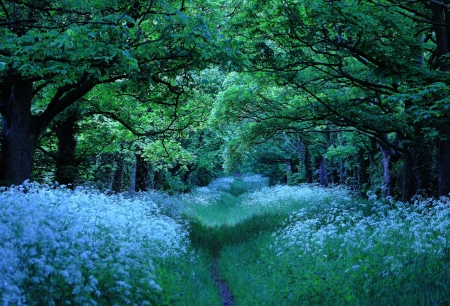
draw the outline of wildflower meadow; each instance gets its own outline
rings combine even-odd
[[[151,193],[138,194],[135,199],[129,199],[121,194],[108,196],[94,189],[80,187],[73,191],[63,187],[55,188],[48,186],[28,183],[22,186],[1,189],[0,197],[0,299],[3,305],[52,305],[61,304],[84,305],[151,305],[169,303],[179,292],[167,292],[158,279],[164,280],[166,272],[161,267],[165,265],[171,267],[174,260],[185,261],[185,265],[194,264],[199,258],[194,254],[188,254],[189,245],[187,223],[178,217],[176,201],[170,197]],[[193,267],[188,273],[196,273]],[[174,269],[173,273],[183,273]]]
[[[220,305],[224,301],[217,287],[218,280],[226,285],[234,305],[448,305],[450,301],[450,234],[450,200],[444,197],[437,199],[416,198],[413,203],[401,203],[391,199],[357,198],[350,190],[340,187],[325,188],[316,185],[280,186],[269,187],[267,178],[252,175],[239,178],[226,177],[215,180],[209,186],[198,188],[189,193],[171,196],[153,191],[139,193],[132,198],[126,194],[107,195],[91,187],[79,187],[73,190],[61,186],[32,184],[0,189],[0,303],[6,305]],[[217,276],[212,277],[212,269]]]

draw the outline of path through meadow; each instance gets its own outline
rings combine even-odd
[[[215,257],[211,266],[211,277],[215,283],[220,295],[222,302],[223,306],[230,306],[234,305],[234,300],[233,295],[226,281],[221,278],[218,269],[218,257]]]
[[[446,197],[439,200],[419,199],[410,205],[387,199],[363,199],[356,196],[349,190],[340,187],[328,188],[312,185],[266,187],[262,176],[245,177],[237,179],[224,178],[215,181],[210,186],[200,188],[186,196],[186,212],[192,220],[190,240],[193,246],[208,252],[212,261],[211,276],[219,289],[223,305],[386,305],[450,305],[450,201]]]
[[[413,203],[403,203],[370,195],[369,199],[362,199],[343,187],[323,188],[317,185],[281,186],[268,187],[266,179],[260,176],[245,176],[241,178],[222,178],[186,194],[175,196],[153,192],[142,192],[131,198],[126,194],[107,195],[91,187],[78,186],[75,190],[34,183],[0,189],[0,305],[129,305],[193,305],[198,306],[241,305],[450,305],[450,202],[449,198],[431,199],[418,199]]]

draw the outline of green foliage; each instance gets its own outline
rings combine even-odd
[[[300,171],[295,173],[290,173],[287,178],[287,185],[292,186],[301,185],[299,184],[307,183],[306,178],[305,172],[304,171]]]
[[[224,156],[226,169],[232,169],[243,163],[245,152],[267,149],[260,145],[284,133],[295,133],[304,137],[309,133],[328,133],[332,130],[345,141],[330,141],[330,137],[308,135],[314,156],[326,156],[330,161],[328,174],[336,183],[337,159],[345,159],[345,175],[340,173],[339,183],[346,183],[353,188],[362,190],[362,185],[371,185],[367,178],[366,164],[362,160],[374,162],[372,149],[366,146],[367,140],[363,135],[393,148],[399,154],[406,154],[410,145],[420,146],[424,141],[432,148],[436,139],[445,139],[442,126],[448,123],[448,67],[446,49],[442,47],[447,38],[434,28],[426,25],[446,18],[450,13],[447,8],[435,9],[439,2],[429,6],[421,2],[415,2],[405,6],[398,2],[380,1],[376,2],[343,0],[329,2],[311,0],[302,2],[296,1],[246,2],[239,24],[244,30],[235,32],[248,39],[243,43],[248,53],[248,69],[230,73],[223,83],[223,90],[216,100],[211,121],[227,143]],[[405,165],[405,172],[410,167],[420,168],[424,162],[415,157],[414,162],[419,165]],[[417,181],[423,180],[418,173],[412,173]],[[272,178],[277,176],[273,169],[267,172]],[[423,133],[426,139],[419,140],[418,133]],[[347,136],[350,131],[356,132],[358,136]],[[422,20],[415,18],[419,13]],[[389,139],[386,135],[396,135]],[[435,40],[430,37],[441,37]]]
[[[221,77],[217,66],[226,66],[239,52],[220,31],[227,31],[228,25],[222,22],[222,28],[215,27],[228,11],[223,3],[212,3],[178,1],[170,2],[162,0],[149,3],[138,1],[113,2],[107,7],[98,1],[90,2],[67,1],[66,5],[47,2],[35,4],[12,2],[2,6],[0,30],[5,41],[0,48],[1,113],[7,122],[16,122],[10,113],[3,108],[15,83],[31,83],[35,89],[30,109],[35,118],[32,133],[40,137],[51,121],[60,113],[78,100],[82,100],[80,114],[82,131],[79,136],[80,152],[118,153],[120,145],[135,146],[134,150],[158,167],[171,168],[193,162],[195,153],[186,149],[182,142],[204,125]],[[42,147],[43,152],[53,153],[47,147]],[[208,69],[213,64],[217,67]]]
[[[435,10],[421,2],[414,2],[409,6],[387,1],[370,2],[343,0],[327,2],[314,0],[300,1],[163,1],[141,1],[113,2],[107,7],[101,2],[69,1],[62,3],[43,2],[35,5],[19,2],[5,3],[0,13],[3,43],[0,49],[0,76],[5,96],[14,84],[32,82],[35,89],[31,107],[37,135],[41,135],[56,116],[78,100],[80,115],[77,151],[81,174],[80,181],[93,179],[90,167],[97,153],[139,155],[158,170],[169,172],[176,178],[172,185],[208,184],[220,163],[227,172],[241,167],[266,174],[273,184],[284,182],[291,184],[314,181],[313,174],[319,170],[318,160],[324,156],[328,161],[328,169],[319,171],[327,174],[332,182],[345,184],[361,191],[372,188],[366,169],[380,162],[367,145],[369,139],[383,143],[404,156],[410,146],[420,146],[418,133],[422,133],[424,142],[435,150],[436,141],[445,139],[441,127],[447,123],[449,115],[447,54],[440,49],[440,32],[430,28],[447,9]],[[47,179],[54,170],[50,164],[54,146],[51,139],[41,139],[37,176]],[[309,147],[310,155],[304,159],[298,148],[299,144]],[[289,163],[293,172],[291,177],[283,171],[281,163]],[[411,165],[420,170],[425,165]]]
[[[170,258],[156,263],[158,267],[156,275],[156,282],[162,286],[161,298],[158,305],[219,305],[221,301],[215,285],[211,279],[209,267],[213,258],[200,249],[190,251],[186,256],[174,259]]]
[[[357,304],[366,305],[390,305],[404,302],[408,304],[429,304],[436,300],[444,304],[449,298],[449,291],[445,289],[449,281],[447,265],[449,259],[445,237],[449,227],[445,225],[448,212],[447,198],[437,202],[419,198],[412,206],[392,201],[381,202],[372,197],[369,201],[355,198],[344,189],[327,189],[305,185],[300,187],[272,187],[241,196],[237,199],[224,194],[205,205],[197,194],[197,202],[190,202],[186,209],[195,208],[197,218],[191,221],[191,240],[195,246],[208,250],[212,255],[219,256],[220,275],[228,282],[237,304],[292,305],[337,305]],[[222,218],[226,203],[228,218],[216,223],[209,221],[210,214]],[[248,215],[251,206],[259,206],[261,210],[252,210],[251,217],[237,220],[236,215]]]
[[[213,173],[210,172],[208,168],[200,167],[194,171],[190,174],[189,181],[191,185],[203,187],[209,185],[213,179]]]
[[[240,178],[234,180],[230,187],[229,193],[234,196],[237,197],[238,197],[246,192],[247,192],[242,179]]]

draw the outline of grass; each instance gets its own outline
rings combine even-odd
[[[304,185],[293,187],[285,186],[265,187],[249,192],[213,192],[216,198],[206,206],[198,205],[194,200],[185,205],[192,220],[191,242],[196,246],[220,257],[219,262],[221,277],[226,279],[235,297],[236,305],[447,305],[450,301],[450,250],[448,241],[450,226],[450,204],[448,199],[435,200],[419,199],[412,205],[395,202],[389,200],[379,201],[375,199],[364,200],[353,197],[349,191],[341,188],[326,189],[315,186]]]
[[[126,305],[130,304],[149,305],[198,305],[199,297],[206,306],[220,303],[220,298],[209,276],[208,264],[211,259],[201,251],[194,251],[189,244],[187,223],[178,213],[180,205],[174,198],[154,193],[142,193],[132,200],[121,194],[107,196],[93,189],[80,187],[73,191],[68,189],[27,183],[23,186],[0,189],[0,279],[0,305],[54,305],[58,304],[89,305]]]
[[[181,258],[171,258],[168,260],[162,260],[156,263],[157,270],[156,275],[156,282],[162,287],[161,297],[158,305],[201,305],[208,306],[221,304],[221,300],[214,283],[211,279],[210,274],[210,267],[212,260],[211,256],[207,253],[201,250],[192,250]]]
[[[323,188],[312,185],[267,187],[267,180],[257,175],[240,179],[223,178],[183,196],[172,196],[151,192],[138,194],[133,200],[121,195],[106,196],[91,188],[79,188],[75,191],[34,184],[0,190],[0,301],[2,305],[51,305],[69,303],[79,305],[221,305],[221,300],[211,276],[211,263],[218,257],[220,278],[226,280],[233,293],[236,305],[450,305],[450,199],[418,199],[411,205],[389,200],[359,199],[343,188]]]

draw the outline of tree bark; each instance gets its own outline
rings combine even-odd
[[[156,190],[164,190],[164,187],[166,179],[163,170],[159,169],[161,170],[156,170],[154,171],[153,182],[153,188]]]
[[[133,161],[132,161],[130,177],[130,182],[129,193],[130,197],[134,197],[136,193],[136,175],[137,161],[135,157]]]
[[[432,161],[436,160],[437,156],[433,154],[433,150],[435,145],[434,142],[427,141],[420,127],[416,127],[415,137],[414,140],[414,144],[412,147],[412,155],[414,163],[413,165],[416,182],[416,193],[426,197],[436,195],[436,191],[433,193],[433,179],[436,175],[436,171]],[[434,185],[436,186],[436,182]]]
[[[415,169],[415,162],[413,156],[413,150],[411,145],[405,145],[402,151],[403,167],[402,199],[405,202],[409,201],[417,192],[416,188],[417,184]]]
[[[448,8],[449,1],[445,1],[441,3],[437,1],[430,1],[430,6],[432,13],[432,17],[437,46],[436,50],[437,60],[437,65],[442,73],[450,70],[450,63],[445,59],[441,58],[449,53],[450,37],[450,11]],[[450,192],[450,123],[442,123],[437,129],[439,134],[438,147],[438,196],[447,196]]]
[[[359,150],[358,155],[358,184],[357,188],[359,193],[363,196],[364,196],[367,191],[367,189],[370,184],[370,177],[368,171],[368,170],[370,166],[370,161],[367,157],[366,159],[363,150]]]
[[[31,111],[31,103],[33,95],[32,90],[32,83],[25,83],[9,86],[3,86],[0,90],[0,104],[2,116],[2,148],[0,166],[0,182],[5,185],[13,184],[18,185],[31,178],[33,156],[37,138],[35,123]]]
[[[83,96],[95,86],[95,80],[85,73],[77,82],[72,85],[64,85],[57,89],[55,94],[48,104],[46,109],[39,115],[33,116],[31,112],[32,101],[34,96],[33,89],[33,82],[16,80],[14,84],[5,82],[0,84],[0,111],[2,118],[2,148],[0,166],[0,183],[5,185],[14,184],[20,184],[24,181],[31,178],[33,156],[37,140],[39,136],[56,116]]]
[[[304,166],[306,182],[308,183],[312,183],[313,181],[313,173],[311,165],[310,155],[308,147],[306,143],[300,143],[297,148],[298,152],[299,152],[300,158]]]
[[[115,192],[121,192],[122,190],[125,167],[125,159],[123,155],[124,154],[119,154],[119,155],[116,160],[116,168],[114,174],[114,178],[112,186],[112,190]]]
[[[440,127],[439,131],[440,141],[439,139],[438,156],[438,196],[449,196],[450,190],[450,124],[444,124]]]
[[[52,128],[56,135],[58,140],[58,152],[56,160],[56,170],[54,179],[61,184],[74,184],[78,178],[78,169],[76,157],[76,147],[77,143],[75,137],[76,130],[77,128],[78,114],[76,109],[70,109],[63,117],[59,119],[53,124]]]
[[[146,191],[150,189],[150,172],[151,168],[148,164],[141,156],[137,154],[136,157],[136,183],[137,189],[142,191]]]
[[[385,185],[384,196],[386,197],[390,197],[394,195],[393,193],[393,189],[395,185],[395,178],[393,177],[392,176],[391,172],[393,164],[399,159],[400,155],[394,149],[390,148],[385,145],[380,143],[379,146],[383,156],[383,160],[382,160],[384,172]]]
[[[286,179],[285,181],[287,185],[289,182],[289,178],[292,173],[291,169],[291,165],[290,161],[285,161],[285,171]]]
[[[346,171],[344,163],[344,159],[342,158],[340,158],[339,163],[339,184],[344,185],[346,176],[345,171]]]
[[[319,184],[322,186],[327,187],[329,182],[328,179],[327,169],[327,165],[326,158],[324,157],[320,157],[319,168]]]

